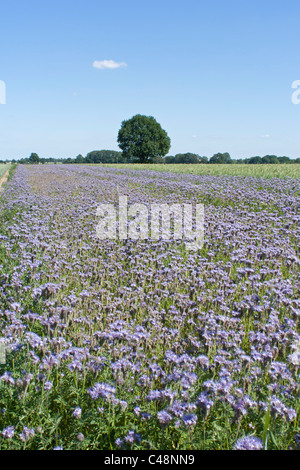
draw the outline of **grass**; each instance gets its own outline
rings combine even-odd
[[[4,164],[0,164],[0,179],[10,167],[10,165]]]
[[[113,167],[123,169],[146,170],[150,170],[162,172],[168,172],[199,175],[210,175],[219,176],[223,175],[251,177],[270,178],[300,178],[300,164],[265,164],[261,165],[247,164],[168,164],[103,164],[100,166],[109,167]]]

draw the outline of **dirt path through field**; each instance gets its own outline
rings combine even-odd
[[[0,194],[3,188],[2,187],[2,186],[7,180],[8,179],[9,169],[8,169],[0,179]]]

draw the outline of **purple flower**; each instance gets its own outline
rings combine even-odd
[[[51,381],[46,381],[44,384],[44,390],[47,390],[48,391],[52,389],[52,385],[53,386]]]
[[[199,408],[199,409],[204,416],[208,415],[209,412],[214,403],[213,401],[206,392],[202,392],[198,397],[197,401],[196,403]]]
[[[76,418],[80,418],[82,413],[82,409],[80,407],[76,407],[73,412],[73,416]]]
[[[162,425],[166,426],[171,422],[173,418],[167,411],[163,410],[164,411],[160,411],[157,413],[157,417],[159,421]]]
[[[14,435],[14,426],[8,426],[8,427],[4,429],[1,433],[4,438],[12,439]]]
[[[68,365],[69,370],[73,371],[76,370],[81,371],[83,370],[83,366],[81,362],[79,360],[75,360],[69,364]]]
[[[34,429],[31,429],[25,426],[24,427],[22,433],[19,434],[21,440],[24,442],[28,441],[31,437],[33,437],[35,433]]]
[[[193,414],[187,414],[182,417],[182,420],[187,427],[190,428],[194,427],[196,425],[197,421],[197,415]]]
[[[127,444],[140,443],[141,439],[141,438],[140,434],[139,434],[134,431],[129,431],[127,435],[127,436],[124,437],[124,440]]]
[[[88,390],[88,392],[94,400],[98,399],[100,396],[106,399],[110,399],[115,397],[114,396],[116,392],[116,388],[106,383],[96,383],[93,387]]]
[[[263,444],[262,440],[254,436],[246,436],[242,438],[241,438],[236,442],[234,446],[235,450],[260,450],[263,448]]]
[[[298,450],[300,447],[300,435],[298,432],[296,435],[295,433],[294,439],[296,447]]]
[[[148,402],[149,401],[161,400],[162,396],[162,392],[159,390],[151,390],[146,398],[147,398]]]
[[[9,383],[13,385],[15,384],[15,380],[13,379],[12,374],[11,372],[4,372],[4,373],[0,378],[1,381],[2,379],[5,383]]]
[[[300,366],[300,353],[299,351],[295,351],[295,352],[289,355],[288,358],[289,360],[293,365]]]
[[[197,358],[197,360],[200,365],[203,369],[207,369],[209,366],[209,360],[207,356],[203,355],[199,355]]]
[[[151,414],[146,412],[142,412],[141,414],[141,418],[143,421],[150,420],[152,416]]]
[[[123,445],[123,440],[121,438],[117,438],[115,441],[116,444],[120,449]]]

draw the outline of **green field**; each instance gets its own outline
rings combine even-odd
[[[9,165],[5,164],[0,164],[0,178],[2,177],[5,172],[9,169]]]
[[[164,172],[169,172],[200,175],[224,175],[269,178],[300,178],[300,164],[265,164],[261,165],[257,164],[205,164],[101,164],[105,167],[115,167],[124,169],[149,170]]]

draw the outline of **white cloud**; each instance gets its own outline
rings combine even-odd
[[[266,134],[261,137],[263,138],[268,138],[272,137],[268,134]]]
[[[103,69],[114,69],[122,67],[126,67],[128,65],[124,62],[117,62],[113,60],[103,60],[101,61],[95,61],[93,62],[93,66],[94,68]]]

